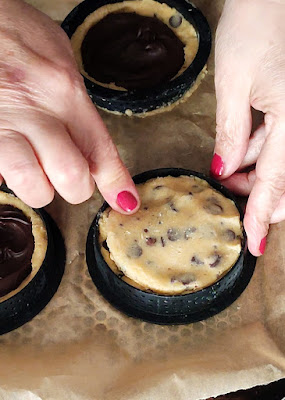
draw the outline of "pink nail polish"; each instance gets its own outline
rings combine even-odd
[[[268,238],[264,237],[261,241],[259,248],[260,253],[263,255],[265,251],[266,245],[266,239]]]
[[[132,211],[136,208],[138,203],[136,199],[133,195],[133,194],[127,191],[123,191],[119,193],[117,197],[117,203],[124,211],[128,212]]]
[[[215,178],[219,177],[222,175],[224,168],[224,164],[221,157],[217,154],[215,153],[213,157],[211,165],[210,170],[211,175]]]

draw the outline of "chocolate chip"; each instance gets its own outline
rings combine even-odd
[[[209,213],[213,215],[217,215],[222,214],[223,210],[223,207],[219,204],[218,200],[214,197],[211,197],[206,200],[208,202],[204,205],[204,209]]]
[[[164,187],[163,185],[157,185],[156,188],[155,186],[153,190],[158,190]]]
[[[175,206],[173,202],[172,202],[168,204],[170,205],[169,206],[172,211],[177,212],[179,211],[175,208]]]
[[[190,227],[186,229],[184,235],[185,239],[187,240],[193,236],[193,233],[198,229],[195,227]]]
[[[175,229],[171,228],[167,230],[167,236],[170,241],[176,241],[180,239],[181,235],[179,231]]]
[[[222,214],[223,210],[223,209],[220,205],[216,204],[209,204],[205,206],[204,205],[204,209],[210,214],[214,215],[218,215]]]
[[[165,247],[165,241],[163,237],[160,238],[161,240],[162,247]]]
[[[193,193],[191,191],[187,194],[189,194],[189,196],[193,196]]]
[[[205,263],[196,256],[193,256],[191,259],[191,264],[199,265],[203,265]]]
[[[147,234],[148,230],[147,227],[146,229],[145,227],[144,232],[146,232]]]
[[[138,258],[142,255],[143,251],[141,247],[136,243],[133,243],[129,248],[127,254],[128,257],[133,258]]]
[[[178,28],[182,23],[182,16],[180,14],[176,14],[174,15],[169,19],[169,23],[171,27],[176,28]]]
[[[123,224],[121,223],[120,222],[119,226],[123,227]]]
[[[227,229],[227,230],[223,232],[223,238],[227,241],[234,241],[236,239],[236,235],[235,232],[229,229]]]
[[[157,241],[156,238],[148,237],[150,238],[146,238],[146,244],[149,246],[153,246],[156,242]]]
[[[102,247],[106,250],[109,251],[109,249],[106,241],[105,239],[102,243]]]
[[[144,207],[144,210],[148,210],[148,207]]]
[[[178,282],[182,283],[183,285],[187,285],[195,281],[196,279],[196,278],[193,274],[189,273],[186,273],[184,274],[172,277],[171,279],[171,283]]]
[[[216,256],[215,254],[213,259],[215,260],[213,262],[208,265],[212,268],[213,268],[217,266],[220,262],[222,258],[222,256],[216,254]]]
[[[193,193],[200,193],[205,190],[204,189],[204,188],[196,184],[191,187]]]

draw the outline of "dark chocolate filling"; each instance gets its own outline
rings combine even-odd
[[[118,86],[128,89],[143,89],[152,87],[166,82],[175,76],[184,64],[184,45],[181,41],[167,25],[155,17],[147,17],[139,15],[135,13],[111,13],[94,25],[87,33],[82,43],[81,49],[83,66],[88,75],[100,82],[107,83],[114,83]]]
[[[32,232],[32,224],[28,217],[20,210],[10,205],[0,205],[0,296],[4,296],[11,291],[17,288],[27,276],[31,273],[32,269],[31,261],[34,248],[34,238]]]

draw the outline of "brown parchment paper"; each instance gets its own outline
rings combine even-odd
[[[104,300],[91,281],[85,262],[85,245],[88,229],[103,199],[97,192],[88,202],[78,206],[72,206],[57,198],[48,208],[63,233],[67,249],[67,261],[65,275],[58,291],[46,308],[32,321],[20,328],[0,337],[0,399],[27,400],[122,400],[158,400],[162,399],[191,400],[204,399],[259,384],[265,384],[285,376],[285,292],[284,277],[285,253],[283,244],[285,240],[285,224],[272,226],[265,255],[258,260],[254,275],[247,289],[233,305],[218,315],[205,321],[183,326],[157,326],[130,318],[117,311]],[[209,73],[198,89],[190,99],[170,112],[142,119],[115,116],[104,112],[100,112],[125,162],[132,174],[154,168],[171,166],[189,168],[207,173],[213,151],[215,130],[215,101],[213,77],[213,50],[209,62]],[[73,0],[30,0],[28,1],[60,22],[79,1]],[[223,5],[223,0],[196,0],[195,4],[200,7],[206,16],[214,33]]]

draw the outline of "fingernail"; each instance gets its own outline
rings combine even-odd
[[[265,251],[266,245],[266,237],[264,237],[261,241],[259,248],[260,253],[263,255]]]
[[[214,178],[219,177],[222,175],[224,167],[224,164],[221,157],[217,154],[215,153],[213,157],[210,169],[210,172],[211,174]]]
[[[136,199],[133,195],[133,194],[127,191],[123,191],[119,193],[117,197],[117,203],[124,211],[128,212],[132,211],[136,208],[138,203]]]

